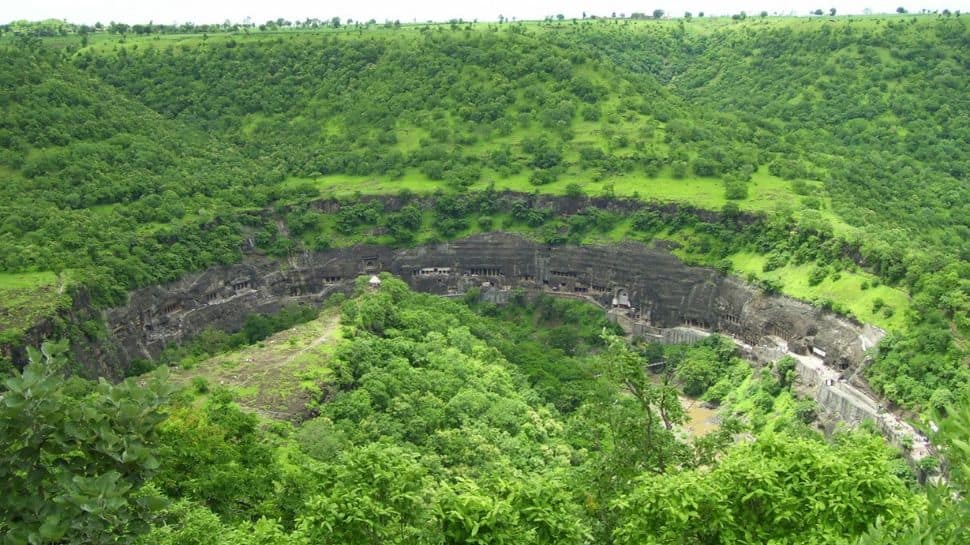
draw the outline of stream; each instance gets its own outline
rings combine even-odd
[[[684,430],[692,437],[701,437],[720,428],[716,409],[710,409],[703,406],[700,400],[679,396],[680,402],[687,416],[687,420],[683,426]]]

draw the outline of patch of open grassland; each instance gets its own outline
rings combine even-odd
[[[830,275],[816,285],[811,285],[809,279],[815,264],[789,265],[767,272],[762,271],[767,257],[755,253],[741,252],[730,257],[733,267],[737,274],[743,277],[752,274],[758,278],[779,281],[782,285],[783,293],[802,300],[811,301],[827,299],[839,304],[860,320],[888,330],[900,329],[905,323],[904,316],[910,305],[909,297],[904,291],[880,284],[875,276],[864,272],[855,272],[843,271],[837,277]]]
[[[50,271],[25,273],[0,273],[0,342],[14,341],[29,328],[45,317],[55,314],[57,310],[70,304],[70,298],[64,293],[66,280]]]
[[[235,393],[241,406],[267,417],[298,422],[307,416],[306,403],[322,392],[331,376],[329,362],[336,344],[341,338],[338,308],[327,308],[317,319],[276,334],[256,344],[234,352],[214,356],[187,369],[173,369],[171,375],[174,382],[197,389],[201,393],[216,387],[227,388]]]

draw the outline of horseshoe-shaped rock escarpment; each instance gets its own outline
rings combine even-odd
[[[830,418],[852,423],[871,418],[894,443],[908,445],[913,460],[927,455],[929,444],[917,431],[883,409],[878,402],[845,379],[855,376],[866,357],[866,351],[882,339],[882,331],[783,296],[767,294],[743,281],[708,268],[689,266],[663,248],[630,242],[611,245],[549,246],[511,233],[487,233],[449,242],[402,249],[366,245],[305,254],[286,260],[252,258],[241,264],[211,268],[166,285],[132,291],[127,305],[108,310],[105,317],[122,364],[138,358],[155,358],[167,344],[183,342],[208,327],[237,331],[251,313],[272,313],[291,303],[321,303],[330,293],[350,291],[356,276],[387,271],[403,279],[415,290],[443,295],[459,295],[471,288],[481,288],[484,296],[496,301],[508,300],[517,289],[586,299],[603,307],[628,333],[667,342],[689,342],[714,331],[733,337],[752,359],[773,360],[787,354],[795,356],[803,388],[813,395]]]
[[[579,296],[598,302],[606,308],[622,305],[625,315],[640,328],[671,328],[685,325],[727,334],[755,346],[770,338],[783,339],[793,352],[818,355],[830,367],[851,372],[864,361],[866,350],[880,340],[882,332],[786,297],[767,294],[737,279],[707,268],[688,266],[667,250],[629,241],[614,245],[548,246],[514,234],[489,233],[444,243],[401,249],[373,246],[359,246],[306,254],[286,260],[252,259],[242,264],[212,268],[170,284],[132,291],[128,305],[107,311],[107,323],[120,350],[122,362],[155,357],[167,344],[182,342],[208,326],[229,330],[240,329],[246,316],[254,312],[272,312],[290,303],[317,303],[335,291],[346,291],[358,275],[387,271],[404,279],[413,289],[443,295],[464,293],[470,287],[485,287],[492,297],[501,298],[515,288]]]

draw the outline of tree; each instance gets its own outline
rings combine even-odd
[[[716,381],[720,374],[720,363],[716,355],[711,350],[692,350],[685,358],[676,364],[676,378],[681,384],[685,394],[695,397],[702,395]]]
[[[907,10],[903,7],[901,6],[896,8],[896,13],[901,14],[906,14],[907,12]]]
[[[394,238],[399,241],[407,241],[412,239],[414,234],[421,225],[422,221],[422,212],[416,205],[409,205],[402,208],[400,212],[388,215],[385,220],[389,231]]]
[[[523,536],[519,523],[518,515],[507,498],[497,497],[482,489],[474,481],[462,479],[454,485],[446,487],[437,502],[442,537],[445,545],[456,545],[470,543],[491,544],[510,543],[520,541],[526,543],[531,536]]]
[[[227,529],[216,514],[205,507],[187,500],[180,500],[155,513],[155,523],[151,531],[141,537],[137,543],[141,545],[208,545],[212,543],[215,536],[223,536]]]
[[[890,453],[880,437],[857,433],[837,438],[835,445],[798,437],[763,434],[751,443],[735,446],[715,468],[641,476],[630,494],[612,501],[620,522],[613,534],[617,544],[652,543],[728,543],[744,535],[744,542],[811,543],[832,542],[861,535],[873,521],[881,520],[888,528],[901,529],[910,525],[917,502],[901,479],[891,472]],[[837,517],[829,516],[834,509],[841,514]],[[799,475],[791,480],[787,475]]]
[[[641,357],[632,351],[624,339],[606,334],[604,340],[608,347],[605,357],[608,375],[611,380],[634,398],[639,405],[645,422],[642,427],[643,443],[647,450],[652,452],[651,460],[646,463],[653,464],[654,469],[662,472],[666,466],[668,453],[664,452],[660,441],[654,441],[660,424],[664,430],[671,430],[675,424],[681,424],[686,417],[675,390],[668,384],[654,384],[646,374],[645,363]]]
[[[170,408],[169,417],[160,427],[160,440],[159,457],[162,463],[154,482],[169,496],[192,499],[228,520],[254,519],[275,514],[274,502],[265,500],[273,495],[273,490],[279,480],[280,469],[273,455],[273,450],[261,434],[256,416],[243,410],[233,402],[233,393],[220,388],[212,391],[202,407],[178,406]]]
[[[656,19],[661,19],[664,15],[665,14],[664,10],[660,9],[655,9],[652,13],[653,18]]]
[[[645,370],[646,358],[632,350],[624,339],[611,335],[602,335],[607,348],[602,358],[603,377],[593,399],[579,408],[572,417],[575,440],[599,452],[586,464],[581,485],[588,495],[587,503],[599,522],[600,533],[593,542],[605,542],[615,523],[616,512],[606,508],[612,500],[629,492],[633,480],[638,475],[663,473],[672,467],[690,463],[692,456],[689,448],[678,442],[671,430],[674,424],[683,423],[686,418],[675,389],[670,384],[668,375],[659,385],[652,380]]]
[[[748,186],[745,182],[732,177],[725,177],[725,197],[730,200],[742,200],[748,198]]]
[[[689,165],[687,161],[679,160],[671,163],[671,174],[673,178],[677,179],[681,179],[687,176],[689,169]]]
[[[144,485],[160,466],[155,451],[158,440],[157,427],[164,417],[162,409],[173,389],[164,383],[164,375],[144,386],[129,381],[115,386],[103,381],[95,385],[87,382],[79,392],[63,377],[67,342],[60,344],[44,343],[40,350],[31,350],[31,361],[22,372],[4,382],[5,389],[0,404],[0,486],[4,491],[0,500],[0,509],[4,514],[0,527],[8,543],[53,543],[65,539],[75,543],[117,543],[146,530],[149,513],[163,502],[153,488]]]
[[[586,195],[581,185],[575,182],[572,182],[566,186],[566,195],[573,199],[577,199],[584,198]]]
[[[443,487],[436,501],[436,517],[440,525],[440,533],[446,545],[474,543],[485,544],[520,543],[543,545],[585,543],[589,533],[564,482],[569,477],[559,473],[510,478],[506,468],[497,468],[497,473],[479,481],[460,479],[457,483]]]
[[[309,543],[330,544],[357,543],[361,544],[412,543],[425,542],[429,522],[427,477],[425,468],[418,462],[418,454],[398,446],[382,444],[372,444],[347,451],[323,472],[328,483],[322,487],[325,492],[309,499],[298,520],[298,534]]]
[[[837,11],[835,7],[831,7],[829,11],[829,15],[834,17],[836,15]]]

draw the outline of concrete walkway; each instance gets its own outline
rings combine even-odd
[[[933,447],[925,436],[898,416],[886,410],[880,401],[846,381],[841,372],[828,366],[818,356],[798,354],[789,350],[787,342],[777,337],[770,337],[774,344],[754,347],[728,335],[722,335],[733,340],[747,357],[763,363],[773,363],[787,355],[795,360],[798,385],[805,391],[810,393],[824,411],[850,426],[857,426],[867,419],[873,421],[887,439],[905,452],[907,457],[914,463],[933,454]],[[692,328],[699,334],[711,334],[696,328]]]

